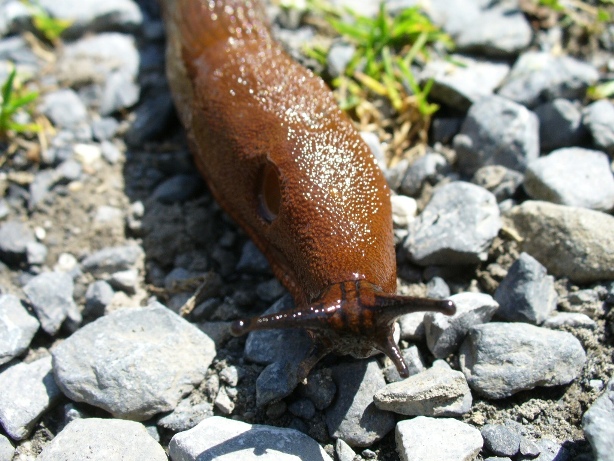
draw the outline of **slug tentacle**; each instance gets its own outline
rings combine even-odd
[[[235,336],[258,330],[285,328],[303,328],[308,330],[315,341],[317,349],[324,342],[329,349],[341,354],[349,354],[360,358],[367,357],[378,351],[383,352],[393,361],[401,376],[408,377],[408,368],[396,343],[393,338],[394,323],[397,318],[408,313],[423,311],[439,312],[448,315],[453,315],[457,309],[452,301],[410,297],[384,293],[375,286],[365,281],[350,281],[333,285],[315,302],[304,308],[235,321],[230,329]],[[316,359],[309,367],[315,365]]]

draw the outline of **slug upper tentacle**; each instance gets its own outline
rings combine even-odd
[[[306,328],[319,345],[304,365],[306,373],[327,350],[364,357],[378,350],[388,354],[403,375],[407,370],[392,336],[393,321],[404,313],[425,310],[453,313],[452,302],[400,297],[396,295],[396,269],[389,188],[371,152],[349,119],[337,106],[333,95],[321,79],[295,62],[272,38],[260,2],[246,0],[160,0],[167,31],[167,73],[174,100],[198,168],[206,180],[213,195],[233,219],[244,228],[269,261],[274,273],[292,294],[298,309],[292,313],[236,322],[233,332],[240,334],[257,329],[299,326]]]

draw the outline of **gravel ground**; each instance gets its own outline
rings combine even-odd
[[[54,48],[32,36],[31,12],[18,0],[0,4],[0,80],[5,81],[13,62],[29,88],[40,91],[36,114],[46,130],[38,137],[4,143],[0,171],[0,460],[147,459],[462,460],[614,460],[614,417],[614,105],[608,100],[589,101],[586,88],[614,78],[614,25],[584,36],[577,25],[562,29],[547,10],[516,2],[430,1],[428,13],[457,43],[453,60],[434,58],[417,72],[421,80],[435,79],[431,96],[443,106],[433,121],[425,154],[387,166],[379,139],[363,132],[392,188],[400,293],[453,299],[459,311],[453,316],[412,314],[399,319],[400,344],[412,375],[403,381],[382,355],[364,361],[332,356],[323,359],[305,383],[296,383],[297,362],[309,351],[310,340],[302,331],[269,331],[233,339],[228,330],[232,319],[285,309],[293,303],[253,244],[216,204],[194,167],[173,108],[164,72],[164,30],[155,1],[42,0],[39,5],[53,16],[75,19]],[[297,56],[304,41],[314,39],[316,29],[271,6],[275,34]],[[335,43],[327,60],[331,76],[348,55],[348,44]],[[200,285],[200,300],[188,316],[177,315]],[[377,2],[360,2],[365,15],[377,11]]]

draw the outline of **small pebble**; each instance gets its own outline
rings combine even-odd
[[[556,312],[555,314],[545,320],[542,326],[545,328],[556,329],[561,329],[566,326],[574,328],[583,328],[591,330],[595,330],[597,326],[596,322],[586,315],[581,313],[565,312]]]
[[[299,387],[300,394],[308,398],[318,410],[322,410],[328,407],[331,403],[336,395],[337,387],[332,378],[332,375],[329,369],[320,369],[312,372],[308,377],[306,382]]]
[[[193,403],[189,397],[180,401],[178,405],[169,413],[163,416],[157,420],[157,424],[163,428],[175,432],[180,432],[188,430],[195,426],[205,419],[211,417],[214,413],[213,406],[210,402]]]
[[[44,115],[50,119],[55,126],[60,127],[73,128],[80,124],[87,122],[87,110],[84,104],[77,94],[72,89],[60,89],[45,95],[39,108]]]
[[[18,264],[26,258],[28,244],[35,243],[35,237],[33,232],[26,224],[19,221],[8,221],[0,225],[0,259],[8,264]]]
[[[83,270],[90,273],[96,277],[102,277],[117,272],[130,269],[143,257],[143,251],[141,247],[136,245],[124,245],[126,246],[108,247],[87,256],[81,263]]]
[[[498,424],[489,424],[481,428],[481,433],[484,440],[484,447],[492,453],[498,456],[504,456],[513,457],[519,452],[520,446],[520,438],[518,434],[504,425]]]
[[[434,418],[421,416],[412,419],[401,421],[397,424],[395,437],[397,450],[402,461],[439,461],[443,460],[470,461],[474,460],[482,448],[483,440],[479,430],[463,422],[449,418]]]
[[[423,416],[450,417],[461,416],[470,410],[472,402],[472,396],[463,373],[451,369],[447,366],[433,366],[432,368],[395,383],[389,384],[375,393],[373,400],[376,406],[382,410],[391,411],[398,414],[414,416]]]
[[[583,124],[587,127],[591,134],[595,147],[604,151],[611,155],[614,154],[614,105],[610,100],[603,99],[586,106],[583,112]]]
[[[216,408],[224,415],[230,415],[234,411],[235,405],[229,396],[227,392],[226,387],[222,386],[219,391],[216,398],[214,403]]]
[[[0,423],[8,435],[14,440],[22,440],[27,437],[42,414],[55,404],[62,394],[55,382],[52,371],[52,361],[51,356],[47,356],[30,363],[19,363],[3,370],[0,374],[0,418]]]
[[[577,105],[566,99],[559,98],[547,102],[535,108],[535,113],[540,121],[540,146],[542,151],[548,152],[558,148],[573,146],[582,145],[584,139],[587,135],[587,131],[582,122],[582,114]]]
[[[316,409],[313,403],[309,399],[303,398],[304,399],[299,399],[293,402],[288,405],[288,409],[292,414],[305,420],[310,420],[315,415]]]
[[[72,278],[69,274],[60,272],[47,272],[39,275],[31,279],[23,288],[24,292],[28,298],[41,324],[42,329],[50,335],[56,335],[65,319],[69,316],[78,315],[78,308],[73,299],[74,284]]]
[[[28,347],[40,325],[36,318],[29,314],[22,304],[19,298],[13,295],[7,294],[0,294],[0,365],[8,362],[14,358],[22,354]]]
[[[525,322],[537,325],[542,324],[555,309],[557,304],[557,295],[554,285],[554,278],[548,275],[545,267],[540,264],[537,260],[528,254],[523,252],[509,269],[508,273],[501,282],[495,293],[494,297],[500,306],[496,315],[503,320]]]
[[[425,313],[424,322],[427,344],[432,354],[437,358],[444,358],[457,350],[469,329],[475,325],[489,322],[499,307],[497,302],[489,295],[481,293],[464,292],[448,298],[455,303],[457,309],[455,315],[449,316],[438,313]]]
[[[354,450],[342,439],[338,438],[335,442],[335,452],[339,461],[354,461],[356,454]]]
[[[400,187],[400,191],[405,195],[417,197],[424,186],[425,182],[437,183],[442,178],[444,173],[449,169],[449,165],[445,157],[438,153],[428,153],[413,162],[406,171],[401,180]]]
[[[386,385],[385,381],[376,361],[372,360],[363,360],[358,362],[344,363],[332,368],[333,378],[337,387],[337,397],[331,406],[327,408],[325,417],[329,435],[334,438],[341,438],[352,447],[366,447],[381,439],[394,428],[395,420],[392,413],[380,410],[373,405],[373,397],[375,393]]]
[[[488,190],[494,194],[498,202],[502,202],[513,197],[524,179],[523,174],[517,171],[505,167],[501,165],[491,165],[478,168],[473,177],[471,182]]]

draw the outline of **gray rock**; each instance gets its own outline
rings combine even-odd
[[[48,251],[47,247],[43,244],[38,242],[33,242],[29,244],[28,243],[27,248],[26,256],[29,265],[38,266],[43,265],[45,262],[47,257]]]
[[[397,425],[395,435],[397,450],[402,461],[440,461],[444,460],[467,461],[474,460],[482,448],[483,440],[479,430],[465,423],[449,418],[434,418],[421,416],[408,420],[400,421]]]
[[[434,183],[438,182],[449,167],[447,160],[440,153],[427,153],[412,163],[401,180],[400,189],[403,194],[411,196],[418,196],[426,181]]]
[[[447,366],[436,366],[401,381],[389,384],[376,392],[373,398],[374,403],[379,409],[405,415],[422,416],[450,417],[461,416],[470,410],[472,402],[471,392],[463,373],[451,369]]]
[[[392,209],[393,225],[396,229],[407,229],[408,226],[415,218],[417,210],[417,203],[414,198],[403,195],[394,195],[390,197]]]
[[[102,277],[117,272],[130,269],[138,263],[144,255],[141,247],[134,244],[131,244],[122,246],[105,248],[87,256],[81,263],[83,270],[90,273],[96,277]]]
[[[293,328],[295,329],[280,329],[256,331],[249,333],[246,342],[244,356],[247,360],[258,363],[265,364],[288,361],[293,362],[298,362],[307,356],[313,344],[309,336],[304,329]],[[293,309],[294,303],[290,295],[286,294],[265,311],[262,315],[267,315]]]
[[[300,362],[296,362],[287,360],[283,360],[267,365],[257,378],[256,383],[256,402],[258,407],[262,407],[268,404],[279,400],[291,394],[301,379],[299,365]]]
[[[501,165],[511,169],[523,172],[530,161],[539,157],[539,123],[536,115],[524,107],[512,101],[496,95],[482,98],[471,106],[464,121],[459,134],[454,137],[453,145],[458,155],[458,165],[461,171],[468,175],[472,175],[481,167],[488,165]]]
[[[61,89],[45,95],[39,110],[52,121],[55,126],[72,129],[81,124],[86,122],[88,117],[85,105],[76,93],[70,89]]]
[[[542,326],[546,328],[555,329],[560,329],[567,326],[574,328],[585,328],[591,330],[595,330],[597,326],[596,322],[586,315],[581,313],[565,312],[557,312],[545,321]]]
[[[206,401],[198,403],[194,403],[191,398],[186,398],[181,401],[172,412],[160,418],[157,422],[158,426],[165,428],[174,432],[181,432],[191,429],[205,419],[213,416],[213,405]]]
[[[125,308],[100,318],[80,329],[53,350],[55,378],[63,392],[74,401],[83,402],[105,409],[117,417],[144,420],[158,413],[174,409],[182,398],[203,380],[205,373],[215,354],[215,347],[212,341],[198,329],[164,307],[159,304],[143,308]]]
[[[53,18],[70,18],[72,22],[69,28],[65,31],[64,36],[76,37],[86,31],[97,32],[108,30],[135,31],[143,24],[143,16],[137,4],[130,0],[112,0],[101,2],[94,0],[66,0],[59,2],[52,0],[41,0],[40,4]]]
[[[89,285],[85,294],[85,307],[83,313],[84,316],[97,317],[104,315],[106,306],[110,304],[114,294],[113,288],[105,281],[98,280]]]
[[[99,111],[102,116],[107,116],[123,109],[131,107],[137,103],[139,99],[140,91],[139,85],[135,83],[132,76],[127,73],[119,71],[111,73],[106,79],[101,98]]]
[[[12,461],[15,451],[15,449],[9,440],[4,435],[0,434],[0,461]]]
[[[119,72],[133,80],[137,78],[140,62],[140,57],[133,36],[115,32],[109,32],[88,36],[66,45],[58,62],[58,67],[62,78],[75,84],[97,82],[115,72]],[[51,3],[54,0],[45,0]]]
[[[87,418],[89,419],[77,419],[71,422],[46,446],[37,458],[38,461],[60,461],[82,459],[87,459],[93,461],[106,461],[112,459],[120,459],[124,461],[135,461],[140,460],[163,461],[167,460],[164,450],[150,435],[144,425],[138,422],[113,419]]]
[[[547,439],[542,439],[536,442],[540,454],[536,457],[532,456],[525,456],[519,457],[519,461],[571,461],[572,459],[571,455],[568,450],[557,443]]]
[[[614,208],[614,180],[607,155],[601,152],[576,147],[557,149],[548,155],[530,162],[527,167],[524,184],[524,188],[532,198],[564,205],[594,209],[600,211],[608,211]]]
[[[233,459],[248,461],[288,461],[298,459],[320,461],[333,461],[315,440],[296,430],[262,425],[254,425],[221,417],[215,416],[203,421],[195,427],[187,431],[176,434],[172,439],[169,445],[169,453],[171,461],[193,461],[229,457],[231,452]]]
[[[472,104],[483,97],[492,95],[494,91],[502,82],[511,69],[507,63],[492,62],[481,59],[476,59],[461,55],[453,55],[448,59],[433,59],[428,62],[420,76],[423,85],[431,79],[433,82],[429,96],[455,109],[466,112]]]
[[[545,267],[540,264],[537,260],[528,254],[523,252],[513,264],[495,292],[494,298],[501,305],[497,313],[497,317],[509,321],[525,322],[537,325],[542,324],[555,309],[557,304],[557,295],[554,285],[554,278],[548,275]]]
[[[453,137],[460,131],[463,119],[459,117],[435,117],[431,123],[431,138],[433,143],[441,143],[445,145],[451,144]]]
[[[99,119],[92,122],[91,126],[94,139],[101,142],[110,140],[114,137],[117,132],[119,128],[119,122],[115,118],[111,117],[104,117]]]
[[[476,325],[489,322],[499,307],[497,303],[491,296],[486,294],[465,292],[449,297],[456,304],[457,310],[453,316],[448,316],[438,313],[427,313],[424,318],[424,322],[427,344],[430,350],[436,358],[444,358],[457,350],[470,328]]]
[[[341,439],[337,439],[335,443],[335,452],[339,460],[340,461],[354,461],[356,454],[352,448],[345,442]]]
[[[318,410],[322,410],[328,407],[335,397],[337,389],[336,384],[334,383],[330,369],[319,369],[311,373],[308,377],[307,381],[299,387],[299,390],[302,395],[312,401],[314,405]]]
[[[0,365],[8,362],[22,353],[26,350],[40,325],[36,319],[28,313],[16,296],[8,294],[0,294]]]
[[[444,299],[450,296],[450,289],[444,279],[438,276],[435,276],[427,283],[426,287],[427,291],[426,296],[430,298],[440,299]]]
[[[417,312],[415,313],[407,314],[397,319],[400,329],[400,338],[404,340],[420,342],[424,340],[425,336],[424,320],[425,312]]]
[[[341,438],[352,447],[366,447],[383,438],[388,432],[394,428],[395,421],[392,413],[379,410],[373,402],[373,396],[377,391],[385,386],[385,381],[376,361],[361,360],[361,361],[337,365],[332,369],[333,377],[338,389],[336,401],[327,409],[325,417],[329,435],[334,438]]]
[[[351,60],[356,50],[353,45],[345,43],[335,43],[330,48],[326,60],[328,73],[334,78],[338,77],[345,73],[345,69]]]
[[[215,406],[222,414],[226,415],[230,415],[234,411],[235,405],[226,387],[222,386],[219,391],[216,397],[214,402]],[[233,394],[236,396],[236,390],[232,389]]]
[[[109,164],[113,165],[117,163],[122,157],[122,152],[112,143],[108,141],[103,141],[101,144],[101,153],[103,157]]]
[[[518,392],[540,386],[547,387],[568,384],[578,376],[586,360],[586,355],[579,341],[570,333],[550,330],[523,323],[490,323],[473,327],[469,332],[460,349],[459,362],[471,389],[488,398],[497,399],[508,397]]]
[[[614,154],[614,104],[608,100],[604,99],[595,102],[589,105],[584,109],[582,122],[587,127],[591,134],[595,147],[603,150],[611,155]]]
[[[614,235],[611,231],[614,227],[614,217],[601,212],[580,208],[557,205],[538,201],[526,201],[522,205],[512,208],[509,214],[514,227],[522,238],[521,249],[540,261],[547,269],[549,273],[559,277],[567,277],[575,283],[589,283],[594,281],[614,279]]]
[[[500,165],[490,165],[479,168],[473,176],[471,182],[492,192],[499,203],[514,196],[518,188],[522,183],[524,179],[523,174],[519,172]]]
[[[8,435],[15,440],[22,440],[27,437],[41,415],[57,401],[61,394],[53,378],[52,372],[51,357],[47,356],[30,363],[20,363],[3,370],[0,374],[0,418],[0,423]]]
[[[36,173],[34,178],[29,187],[30,195],[28,202],[28,208],[33,211],[48,195],[51,189],[56,182],[56,173],[52,170],[43,170]]]
[[[198,175],[190,174],[179,174],[171,177],[164,181],[155,188],[151,195],[152,199],[157,200],[163,203],[168,204],[179,202],[185,202],[191,198],[202,188],[203,184],[202,178]]]
[[[0,12],[0,35],[5,36],[12,32],[17,32],[23,30],[25,25],[30,21],[31,13],[23,3],[17,0],[5,2]],[[0,80],[5,82],[5,76]]]
[[[315,415],[316,411],[314,404],[308,399],[305,398],[296,400],[288,405],[288,409],[292,414],[305,420],[309,420]]]
[[[534,441],[530,440],[525,437],[521,436],[519,448],[519,453],[523,456],[531,459],[537,457],[541,453],[541,449]]]
[[[126,143],[130,146],[135,147],[140,146],[144,143],[159,138],[160,135],[171,122],[175,116],[175,111],[172,99],[168,88],[158,88],[141,95],[141,103],[134,112],[135,118],[125,137]]]
[[[541,150],[547,152],[558,148],[578,145],[582,144],[587,134],[587,130],[582,123],[582,115],[578,107],[569,100],[559,98],[547,102],[535,108],[535,113],[539,119],[540,125],[539,133]]]
[[[595,461],[605,461],[610,460],[614,451],[614,377],[608,383],[604,392],[588,409],[583,416],[582,425],[585,434],[593,450],[595,457]]]
[[[447,184],[437,189],[428,204],[418,218],[410,224],[408,236],[403,245],[405,250],[412,261],[421,265],[449,265],[476,264],[486,259],[489,246],[501,227],[499,212],[494,195],[484,189],[469,183],[459,181]]]
[[[28,244],[36,242],[34,234],[26,224],[15,220],[11,220],[0,225],[0,258],[5,262],[9,264],[17,264],[26,258],[27,248]]]
[[[118,290],[123,291],[129,294],[135,294],[139,281],[138,271],[135,269],[129,269],[124,271],[119,271],[112,274],[109,279],[109,283],[114,289]]]
[[[492,453],[498,456],[504,456],[513,457],[519,452],[520,446],[520,435],[506,426],[501,424],[488,424],[481,428],[481,434],[484,440],[484,447]]]
[[[409,347],[402,350],[402,355],[407,365],[409,374],[411,376],[425,371],[424,362],[418,349],[414,344]],[[387,356],[384,360],[385,365],[384,374],[387,382],[397,382],[403,380],[399,374],[396,367]]]
[[[23,288],[24,292],[28,298],[39,320],[44,331],[51,335],[57,334],[64,320],[69,316],[78,316],[78,309],[73,299],[73,294],[74,286],[72,278],[69,274],[62,272],[47,272],[39,275],[31,279]]]
[[[270,273],[271,272],[269,264],[266,258],[251,240],[248,240],[244,245],[236,268],[238,271],[261,275]]]
[[[451,35],[456,47],[459,51],[473,54],[500,57],[512,57],[529,45],[532,37],[531,29],[526,19],[515,3],[505,2],[500,3],[457,0],[433,0],[423,5],[426,11],[436,24],[441,26],[445,32]],[[480,23],[480,27],[474,26]]]
[[[529,107],[534,107],[541,103],[558,98],[572,99],[583,99],[587,88],[598,81],[598,72],[592,65],[568,56],[556,56],[547,52],[530,51],[522,54],[512,68],[511,72],[499,91],[499,95]]]

